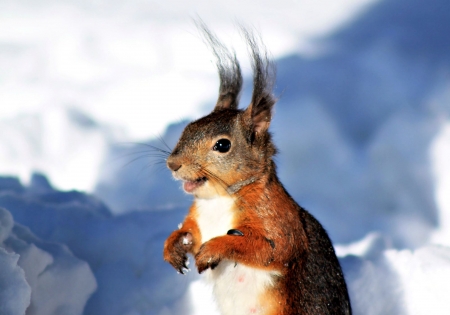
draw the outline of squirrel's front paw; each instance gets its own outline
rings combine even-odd
[[[214,269],[219,264],[222,259],[221,255],[215,250],[214,251],[214,246],[212,246],[213,242],[210,241],[205,243],[201,246],[199,251],[195,257],[196,263],[197,268],[199,273],[201,273],[209,268]]]
[[[187,253],[192,247],[193,243],[192,239],[192,235],[188,232],[174,231],[169,237],[166,241],[164,245],[164,260],[170,263],[179,273],[184,274],[189,270],[187,265],[188,261]]]

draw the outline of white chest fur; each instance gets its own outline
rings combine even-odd
[[[198,214],[197,221],[200,231],[202,239],[201,242],[203,243],[217,236],[226,235],[228,230],[232,229],[234,200],[229,197],[217,197],[219,198],[207,199],[196,199],[196,209]]]
[[[254,314],[263,315],[272,307],[265,304],[261,297],[265,290],[273,285],[273,280],[277,273],[272,271],[266,271],[253,268],[228,260],[224,260],[213,270],[209,269],[205,272],[208,280],[212,282],[214,295],[222,315],[249,315]],[[233,229],[233,213],[234,199],[227,197],[222,197],[213,199],[200,199],[196,200],[196,206],[198,215],[197,221],[201,234],[202,238],[201,242],[204,243],[213,238],[222,235],[226,235],[228,230]]]
[[[249,267],[229,260],[224,260],[213,270],[208,269],[206,272],[207,279],[212,282],[214,295],[219,308],[222,315],[262,315],[272,313],[275,306],[270,299],[265,299],[263,294],[269,288],[273,286],[275,277],[280,275],[275,271],[267,271]]]

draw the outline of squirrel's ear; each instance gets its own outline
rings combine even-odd
[[[237,109],[239,102],[240,94],[242,87],[243,80],[239,63],[238,62],[234,53],[230,54],[227,50],[227,53],[220,58],[218,56],[215,52],[217,59],[217,66],[220,79],[219,96],[216,104],[214,110],[218,110],[228,108],[233,109]]]
[[[253,131],[255,135],[264,133],[269,127],[272,116],[272,111],[273,107],[276,102],[276,98],[273,94],[273,87],[275,82],[276,72],[275,65],[269,58],[266,49],[262,43],[258,45],[258,43],[254,35],[244,28],[241,28],[243,34],[250,49],[250,54],[252,59],[253,79],[253,92],[250,105],[248,107],[245,111],[245,116],[250,118],[251,123],[253,127]]]
[[[241,92],[243,80],[241,72],[241,69],[234,52],[227,49],[224,44],[220,42],[216,36],[210,31],[201,19],[194,20],[197,27],[201,32],[206,42],[212,51],[216,59],[216,64],[220,80],[219,95],[214,111],[222,109],[237,109]]]
[[[261,134],[269,129],[272,116],[272,109],[275,102],[273,98],[268,99],[263,99],[259,100],[261,101],[257,103],[251,103],[245,111],[245,116],[250,118],[251,123],[253,131],[256,134],[254,135]]]

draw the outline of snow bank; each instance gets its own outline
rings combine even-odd
[[[2,213],[2,226],[6,226],[2,237],[9,235],[5,242],[6,246],[21,255],[19,265],[24,270],[32,290],[31,305],[36,305],[35,314],[52,314],[55,305],[64,305],[64,314],[81,314],[80,309],[69,308],[68,301],[84,305],[77,297],[86,297],[86,288],[92,288],[92,283],[86,275],[87,267],[85,263],[74,264],[73,256],[65,262],[61,258],[57,269],[55,261],[61,256],[66,256],[71,252],[56,244],[48,245],[47,241],[63,243],[78,257],[87,262],[94,273],[99,288],[88,302],[83,314],[101,315],[146,314],[170,315],[181,314],[196,315],[217,314],[216,306],[212,300],[210,288],[199,281],[195,271],[186,276],[179,275],[161,257],[163,241],[182,218],[186,209],[175,208],[157,211],[135,212],[113,217],[107,208],[94,197],[76,192],[60,192],[53,189],[42,175],[35,175],[30,186],[26,188],[11,178],[0,178],[0,206],[9,208],[19,222],[28,226],[46,242],[40,241],[25,228],[17,225],[11,229],[12,218],[5,209]],[[396,250],[390,238],[376,232],[356,243],[336,246],[349,288],[354,314],[390,314],[394,315],[427,314],[448,314],[450,307],[443,297],[450,288],[447,280],[450,272],[450,248],[429,245],[413,250]],[[58,299],[49,299],[50,295]]]
[[[26,281],[24,271],[18,265],[19,255],[12,253],[8,253],[5,249],[0,247],[0,313],[6,315],[24,315],[26,310],[30,303],[31,288]]]
[[[0,313],[6,315],[23,315],[30,303],[31,288],[27,282],[24,270],[18,265],[19,255],[15,253],[6,251],[3,247],[3,243],[9,236],[14,225],[12,217],[10,213],[4,209],[0,208]]]
[[[0,208],[0,220],[2,228],[2,239],[0,245],[0,264],[5,266],[1,268],[0,281],[0,308],[1,314],[9,315],[18,314],[25,314],[25,309],[29,315],[55,315],[60,314],[81,315],[88,299],[96,289],[96,281],[87,263],[73,256],[66,246],[41,240],[32,234],[28,228],[15,224],[10,213],[6,209]]]
[[[399,286],[404,293],[404,303],[405,313],[413,315],[426,314],[431,314],[442,315],[450,313],[450,306],[447,299],[450,291],[450,284],[448,280],[450,277],[450,251],[448,247],[428,246],[414,251],[408,250],[387,252],[385,255],[391,266],[395,271],[399,279]]]
[[[357,242],[345,245],[336,245],[336,251],[339,256],[347,282],[351,299],[354,314],[408,315],[415,314],[449,314],[450,306],[446,301],[445,296],[450,288],[450,284],[447,280],[450,269],[450,248],[436,245],[429,245],[413,250],[409,249],[399,250],[392,248],[393,244],[383,235],[376,233],[368,234],[364,239]]]
[[[179,302],[194,274],[180,279],[178,274],[162,258],[163,241],[182,219],[184,210],[177,208],[165,211],[135,212],[119,216],[112,216],[108,208],[96,198],[76,191],[62,192],[53,189],[44,176],[35,174],[27,188],[23,186],[14,178],[0,178],[0,206],[9,210],[14,217],[15,221],[30,228],[43,242],[32,236],[24,227],[16,226],[6,244],[20,255],[23,262],[22,268],[30,274],[29,282],[33,290],[32,305],[40,308],[35,314],[55,314],[57,306],[64,314],[81,314],[84,306],[84,314],[100,315],[147,314],[157,314],[164,309],[174,310],[180,303],[185,310],[189,303]],[[86,300],[95,289],[95,282],[99,287],[86,304]],[[95,274],[94,281],[90,269]],[[37,278],[32,276],[39,274]]]
[[[32,288],[31,301],[27,314],[45,315],[52,314],[82,314],[87,301],[97,287],[96,281],[92,272],[88,264],[75,257],[67,248],[65,245],[50,243],[41,241],[32,234],[27,228],[20,226],[16,226],[13,230],[13,235],[5,243],[6,246],[20,255],[19,264],[25,271],[27,281]]]

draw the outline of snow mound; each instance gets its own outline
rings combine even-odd
[[[450,306],[447,302],[446,298],[450,289],[450,284],[448,280],[450,276],[450,247],[445,247],[434,245],[428,245],[415,250],[399,250],[393,249],[383,236],[371,234],[359,242],[342,247],[337,246],[337,252],[350,251],[357,252],[361,255],[348,255],[340,259],[347,283],[350,295],[354,315],[403,315],[450,314]]]
[[[48,296],[53,295],[57,297],[54,301],[67,307],[62,314],[70,314],[68,300],[78,304],[79,308],[70,310],[74,314],[81,314],[84,304],[77,302],[89,297],[95,287],[95,281],[88,277],[87,271],[92,270],[99,288],[88,301],[83,314],[92,315],[157,314],[166,308],[176,315],[178,307],[185,309],[190,304],[180,301],[195,274],[181,279],[171,266],[163,262],[162,253],[164,240],[182,219],[184,209],[177,208],[158,211],[135,212],[118,216],[112,216],[108,208],[95,197],[74,191],[64,192],[54,190],[44,176],[35,174],[32,178],[29,186],[23,186],[15,178],[0,178],[0,206],[8,209],[13,215],[16,221],[25,226],[45,242],[39,242],[26,228],[19,226],[14,227],[7,244],[19,253],[21,243],[25,247],[20,253],[24,259],[22,268],[31,267],[28,271],[31,275],[40,274],[40,268],[46,272],[36,278],[31,278],[30,284],[36,291],[36,300],[32,300],[32,305],[39,305],[45,311],[34,314],[51,315],[56,306]],[[41,263],[30,264],[33,259]],[[89,269],[86,264],[77,259],[81,259],[89,264]],[[54,245],[55,242],[64,246]]]
[[[60,314],[77,315],[82,315],[87,301],[97,287],[95,278],[87,263],[75,257],[66,246],[60,244],[45,242],[33,235],[28,228],[14,223],[11,214],[6,210],[0,207],[0,217],[2,229],[2,241],[0,245],[1,255],[5,261],[9,259],[10,267],[1,268],[1,279],[7,275],[12,279],[21,275],[25,284],[16,284],[0,285],[1,291],[0,296],[7,294],[9,303],[0,303],[0,308],[5,306],[5,311],[0,314],[24,314],[27,308],[27,315],[56,315]],[[7,308],[9,304],[15,305],[15,310]],[[7,292],[12,290],[18,294],[15,296]],[[17,264],[14,271],[10,268]],[[13,282],[7,278],[3,281]],[[18,307],[22,307],[19,312]]]
[[[0,178],[0,206],[9,208],[18,222],[27,226],[37,235],[45,241],[41,241],[26,228],[13,223],[11,215],[4,209],[1,213],[2,238],[6,247],[21,255],[18,268],[22,268],[33,291],[31,301],[30,314],[56,314],[56,305],[64,305],[63,314],[107,315],[139,314],[146,315],[174,315],[178,314],[195,315],[216,314],[217,310],[211,295],[211,288],[199,281],[195,271],[183,277],[162,260],[162,248],[164,240],[182,219],[186,209],[176,207],[156,211],[134,212],[115,216],[95,197],[78,192],[62,192],[54,190],[43,175],[35,175],[27,188],[12,178]],[[386,235],[379,233],[369,233],[365,238],[350,244],[336,246],[347,282],[355,315],[412,315],[449,314],[450,306],[446,304],[444,296],[450,289],[448,281],[450,274],[450,248],[428,245],[412,250],[395,249],[392,240]],[[86,275],[91,268],[94,273],[99,288],[88,301],[84,310],[67,304],[69,300],[81,307],[93,288],[92,283]],[[71,256],[70,252],[87,262],[91,267]],[[67,247],[48,242],[64,243]],[[57,296],[56,301],[47,297]]]
[[[24,272],[19,263],[19,254],[5,249],[4,241],[9,238],[14,226],[14,221],[12,215],[6,210],[0,207],[0,314],[11,315],[23,315],[30,304],[31,292],[31,288],[27,280],[29,275]]]
[[[388,251],[385,254],[386,260],[390,262],[391,268],[395,271],[399,281],[398,287],[402,289],[404,297],[404,303],[405,313],[411,315],[431,314],[440,315],[450,314],[450,306],[448,302],[448,292],[450,292],[450,250],[448,247],[428,246],[416,250]]]

